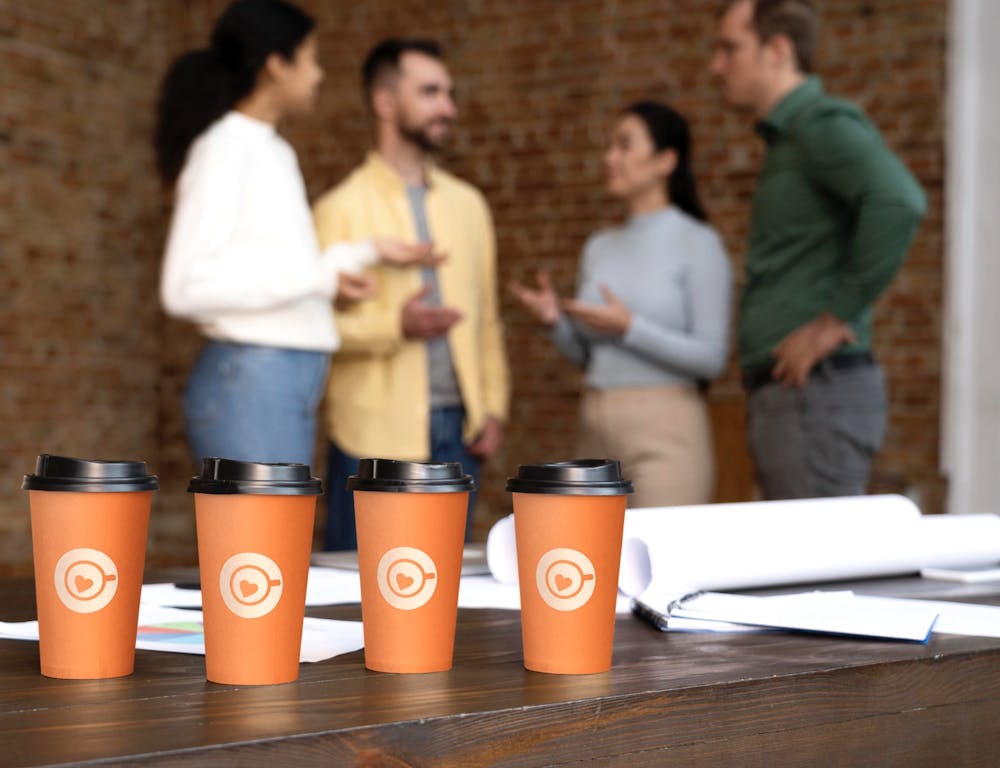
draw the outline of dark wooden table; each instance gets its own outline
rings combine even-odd
[[[598,675],[574,677],[531,673],[522,669],[518,613],[498,610],[462,610],[459,615],[455,665],[451,672],[408,676],[366,672],[361,652],[302,667],[298,683],[269,687],[236,687],[206,683],[202,657],[138,651],[134,676],[106,681],[61,681],[39,676],[37,643],[0,640],[0,766],[29,766],[71,763],[234,766],[339,765],[384,766],[756,766],[1000,766],[1000,640],[936,635],[927,646],[781,634],[663,634],[631,617],[618,618],[613,671]],[[865,583],[866,591],[1000,602],[1000,587],[929,586],[915,579]],[[4,581],[0,621],[34,618],[32,584]],[[357,605],[309,610],[310,616],[360,618]]]

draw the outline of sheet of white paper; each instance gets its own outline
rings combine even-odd
[[[343,570],[331,568],[310,567],[309,572],[306,599],[306,606],[317,606],[356,603],[360,603],[361,598],[359,573],[355,571]]]
[[[300,662],[317,662],[362,649],[364,645],[362,621],[345,621],[306,617],[303,626],[303,633],[300,657]]]
[[[182,589],[172,583],[157,583],[153,584],[143,584],[141,589],[140,600],[141,605],[149,605],[182,608],[200,608],[202,603],[200,589]]]
[[[618,593],[616,601],[616,614],[626,614],[631,612],[631,599],[627,596]]]
[[[146,650],[204,655],[205,651],[204,642],[203,613],[197,610],[185,610],[140,603],[136,648]]]
[[[26,621],[24,622],[0,622],[0,638],[8,639],[27,640],[33,640],[37,641],[39,636],[38,621]]]
[[[693,619],[676,616],[669,619],[669,631],[688,632],[744,633],[752,633],[772,631],[768,628],[736,624],[718,621]]]
[[[491,608],[520,610],[520,594],[518,585],[501,583],[491,576],[473,576],[462,578],[460,583],[458,603],[459,608]],[[616,613],[625,614],[630,612],[630,601],[628,597],[618,594],[616,600]]]
[[[136,648],[145,650],[205,655],[202,612],[198,611],[169,608],[143,603],[140,607]],[[300,662],[315,662],[363,649],[362,622],[342,621],[305,617],[300,656]],[[0,623],[0,637],[11,639],[38,640],[38,621],[13,623]]]
[[[458,604],[460,608],[492,608],[520,610],[520,597],[518,585],[503,584],[490,576],[473,576],[461,578],[459,589]]]
[[[321,567],[310,567],[307,585],[306,606],[317,606],[356,603],[360,603],[360,579],[357,571],[345,570]],[[201,590],[195,589],[181,588],[174,584],[143,584],[140,601],[145,604],[185,608],[201,608]]]
[[[900,604],[913,603],[925,605],[938,612],[939,616],[934,629],[934,633],[978,636],[1000,638],[1000,606],[982,605],[945,601],[888,598],[869,596],[858,596],[857,599],[873,605],[877,609],[891,610]]]
[[[923,568],[920,575],[926,579],[950,581],[966,583],[1000,582],[1000,565],[994,564],[990,566],[977,568]]]
[[[919,601],[899,601],[893,604],[875,604],[839,593],[815,592],[790,596],[763,597],[714,593],[706,593],[687,599],[671,612],[672,616],[703,620],[716,620],[753,626],[841,635],[927,642],[939,614],[937,608]]]

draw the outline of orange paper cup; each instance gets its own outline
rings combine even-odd
[[[321,491],[320,481],[311,477],[307,464],[265,464],[212,458],[204,460],[201,475],[192,479],[188,490],[194,493],[206,650],[206,678],[211,682],[242,685],[278,684],[297,680],[316,497]]]
[[[354,492],[366,667],[379,672],[418,673],[448,670],[452,667],[459,584],[469,492],[474,488],[471,476],[463,475],[460,463],[423,463],[364,458],[359,465],[359,475],[350,477],[348,487]]]
[[[598,460],[520,466],[518,476],[508,481],[508,490],[512,490],[520,592],[524,667],[533,671],[561,674],[587,674],[607,671],[611,668],[618,580],[626,497],[632,490],[631,483],[622,479],[618,462]]]
[[[140,596],[152,493],[159,485],[142,462],[112,462],[43,455],[38,457],[35,474],[26,476],[21,486],[29,491],[42,675],[55,678],[92,679],[126,676],[133,672]]]

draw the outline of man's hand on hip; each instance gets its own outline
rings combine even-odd
[[[445,335],[452,326],[462,318],[461,312],[452,308],[425,304],[425,299],[433,292],[433,286],[425,285],[420,291],[412,296],[403,307],[401,319],[403,336],[408,339],[430,340]]]
[[[853,342],[856,337],[848,324],[828,313],[825,313],[787,335],[774,350],[773,355],[776,361],[771,376],[787,386],[800,388],[804,387],[814,366],[833,352],[844,343]]]

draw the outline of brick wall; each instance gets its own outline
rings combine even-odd
[[[39,450],[144,456],[156,466],[164,485],[155,507],[150,559],[164,563],[193,559],[193,521],[183,482],[192,469],[183,440],[178,398],[199,341],[186,325],[161,319],[153,303],[166,205],[152,177],[147,137],[152,96],[169,56],[204,42],[223,1],[87,3],[51,0],[23,5],[0,0],[0,66],[9,80],[0,109],[0,240],[4,322],[0,323],[0,468],[8,479],[0,488],[0,568],[25,568],[30,556],[25,507],[16,482]],[[500,244],[500,280],[526,279],[539,267],[550,269],[563,290],[570,291],[581,245],[590,231],[619,219],[622,211],[602,190],[600,156],[609,120],[621,106],[642,96],[669,100],[691,118],[702,196],[741,273],[748,206],[761,151],[747,120],[724,110],[706,67],[715,22],[704,0],[459,0],[448,2],[369,0],[352,4],[302,1],[321,21],[321,53],[327,73],[318,114],[287,125],[313,198],[340,179],[362,156],[370,135],[357,87],[358,64],[370,44],[387,34],[426,34],[441,39],[457,82],[461,115],[448,166],[482,188],[493,206]],[[941,298],[945,0],[826,0],[820,64],[828,89],[861,103],[921,180],[930,198],[930,213],[907,265],[877,310],[876,345],[891,377],[891,424],[885,448],[876,465],[875,489],[910,489],[929,511],[942,511],[945,485],[938,473]],[[485,473],[479,534],[509,506],[501,481],[518,463],[568,456],[574,433],[579,376],[544,340],[507,295],[502,296],[516,396],[506,446]],[[718,499],[748,498],[753,491],[742,436],[743,398],[732,365],[710,393],[720,461]]]
[[[0,294],[0,565],[0,573],[29,568],[31,556],[26,494],[19,490],[20,476],[32,468],[35,454],[45,451],[87,456],[156,458],[158,447],[159,318],[153,302],[163,218],[156,181],[150,176],[151,85],[165,62],[164,40],[154,31],[164,28],[166,5],[158,0],[91,3],[41,0],[24,3],[4,0],[0,5]]]

